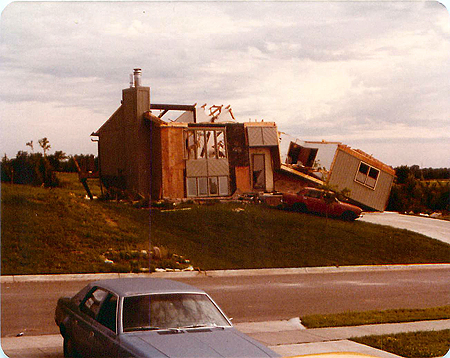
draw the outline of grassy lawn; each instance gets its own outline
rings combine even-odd
[[[369,324],[395,323],[431,320],[450,319],[450,306],[445,306],[441,307],[420,309],[396,309],[380,311],[352,312],[348,312],[336,314],[320,315],[312,315],[301,317],[302,324],[308,328],[338,327],[341,326],[353,326]]]
[[[450,305],[441,307],[422,309],[400,309],[380,311],[354,312],[349,312],[337,314],[321,315],[312,315],[301,317],[302,324],[308,328],[319,328],[328,327],[351,326],[370,324],[395,323],[428,320],[450,319]],[[450,348],[450,330],[443,330],[441,331],[419,332],[351,338],[353,341],[364,344],[405,357],[412,358],[422,358],[439,357],[445,355]]]
[[[156,245],[171,253],[182,255],[191,260],[193,265],[204,270],[220,269],[291,267],[345,265],[450,262],[450,245],[407,231],[360,222],[347,222],[274,209],[260,205],[237,203],[213,203],[209,205],[188,205],[190,210],[179,210],[141,209],[127,203],[86,200],[84,190],[74,174],[65,174],[61,176],[63,188],[47,189],[36,187],[2,184],[2,216],[1,237],[2,274],[68,273],[89,272],[130,271],[137,265],[149,265],[137,254]],[[114,252],[114,256],[129,260],[120,267],[105,263],[105,252]],[[94,195],[100,196],[100,189],[92,179],[89,184]]]
[[[148,210],[138,210],[126,205],[113,202],[90,201],[84,198],[85,193],[80,183],[78,187],[73,185],[68,188],[47,189],[36,187],[2,184],[2,275],[13,274],[99,272],[110,270],[100,256],[111,247],[126,249],[148,249],[149,225]]]
[[[364,344],[408,358],[421,358],[442,357],[449,351],[450,345],[450,330],[443,330],[441,331],[418,332],[410,333],[402,333],[393,335],[373,336],[369,336],[356,338],[352,338],[353,341]]]

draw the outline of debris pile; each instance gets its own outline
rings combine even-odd
[[[110,248],[100,256],[105,265],[105,270],[111,272],[133,273],[169,271],[193,271],[194,269],[189,260],[182,256],[171,252],[165,248],[154,246],[150,252],[147,250],[126,249],[116,250]]]

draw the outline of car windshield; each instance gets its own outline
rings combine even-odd
[[[229,322],[209,298],[206,294],[154,294],[150,295],[145,295],[126,297],[123,302],[123,332],[143,330],[173,329],[186,328],[213,327],[224,326],[230,326]]]

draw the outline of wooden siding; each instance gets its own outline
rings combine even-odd
[[[184,158],[183,135],[183,127],[163,127],[161,129],[162,177],[162,194],[163,198],[181,198],[185,197],[184,182],[184,169],[185,165]]]
[[[250,169],[247,165],[246,167],[235,167],[235,176],[236,190],[238,190],[243,193],[247,192],[251,192]]]
[[[376,210],[381,211],[385,209],[390,192],[394,177],[392,174],[374,166],[376,168],[380,170],[375,189],[372,189],[355,181],[355,176],[358,170],[361,159],[352,155],[346,151],[340,150],[338,147],[334,161],[333,167],[329,179],[329,183],[331,186],[335,186],[340,190],[347,188],[351,190],[350,197],[353,200],[363,205]]]

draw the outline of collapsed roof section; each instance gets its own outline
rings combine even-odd
[[[155,116],[168,123],[225,123],[236,122],[230,105],[226,106],[222,105],[213,105],[209,107],[205,104],[199,107],[195,104],[191,105],[163,104],[150,104],[150,112],[159,111],[159,113]],[[177,117],[174,119],[167,118],[168,111],[176,112]],[[181,111],[183,113],[177,113]]]

